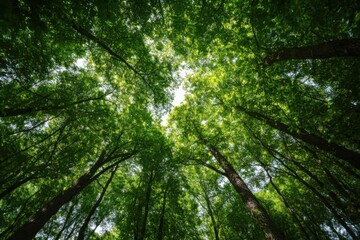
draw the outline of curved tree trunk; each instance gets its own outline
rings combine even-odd
[[[338,57],[360,57],[360,38],[354,38],[352,39],[348,39],[336,40],[322,43],[310,46],[300,47],[286,48],[282,49],[275,53],[267,55],[264,59],[264,67],[272,66],[271,65],[276,62],[290,60],[313,59],[322,59]]]
[[[347,162],[356,168],[360,170],[360,154],[337,144],[326,140],[314,134],[308,132],[304,129],[297,129],[297,131],[293,130],[287,125],[279,121],[273,119],[258,112],[250,111],[237,104],[236,109],[260,121],[261,121],[274,128],[288,134],[309,144],[314,146],[335,156]]]

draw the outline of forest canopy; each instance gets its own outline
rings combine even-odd
[[[360,239],[360,1],[280,0],[200,0],[142,0],[90,1],[1,0],[0,8],[0,239],[22,240],[33,239],[135,239],[212,239],[216,240],[245,239],[308,239]],[[181,105],[173,106],[174,94],[183,88],[186,93]]]

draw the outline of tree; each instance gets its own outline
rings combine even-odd
[[[262,239],[266,238],[309,239],[358,239],[359,214],[360,92],[360,61],[358,57],[358,40],[360,36],[360,2],[356,0],[338,1],[239,1],[235,0],[113,1],[55,1],[3,0],[0,6],[0,239],[73,239]],[[173,91],[180,86],[187,92],[181,107],[172,107]],[[168,124],[164,125],[165,114],[169,114]]]
[[[339,57],[358,57],[360,54],[360,50],[359,46],[360,40],[358,39],[341,39],[309,46],[304,47],[292,48],[286,48],[279,51],[275,53],[270,54],[264,58],[264,66],[269,66],[276,62],[290,60],[296,60],[315,59],[321,59]]]

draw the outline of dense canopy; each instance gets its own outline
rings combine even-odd
[[[0,6],[0,239],[24,240],[29,239],[158,239],[212,239],[216,240],[255,239],[360,239],[360,1],[281,0],[158,0],[73,1],[55,0],[2,0]],[[174,96],[185,89],[185,97],[181,104],[174,104]]]

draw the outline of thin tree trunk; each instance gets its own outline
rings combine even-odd
[[[238,174],[231,164],[221,152],[213,145],[206,140],[197,126],[193,123],[194,128],[200,141],[201,141],[203,145],[207,147],[212,156],[216,159],[220,167],[224,170],[224,174],[233,186],[236,191],[240,196],[246,208],[254,219],[260,226],[264,233],[265,239],[277,240],[281,240],[286,239],[283,233],[279,229],[270,217],[266,210],[255,197],[241,177]]]
[[[321,224],[316,221],[315,222],[315,217],[310,213],[309,213],[307,208],[302,208],[301,210],[304,215],[310,222],[312,224],[309,224],[308,228],[310,229],[313,235],[313,236],[317,237],[315,239],[324,239],[330,240],[329,236],[324,231],[320,226]],[[319,235],[320,233],[321,235],[321,236]]]
[[[354,240],[358,239],[356,235],[346,222],[338,213],[334,208],[327,200],[323,195],[312,186],[301,178],[293,169],[289,168],[289,166],[284,163],[285,162],[279,159],[281,158],[277,158],[282,165],[290,172],[288,172],[284,170],[283,171],[299,181],[315,194],[318,198],[331,212],[334,216],[337,221],[344,227],[349,234]]]
[[[275,150],[270,149],[267,145],[262,142],[260,138],[256,137],[269,154],[280,162],[289,172],[282,170],[286,173],[296,179],[304,185],[316,195],[325,206],[334,216],[337,221],[344,227],[351,236],[354,239],[358,239],[356,235],[346,222],[340,215],[328,200],[323,196],[321,192],[318,191],[315,187],[308,183],[299,176],[296,172],[296,171],[291,168],[286,164],[285,165],[285,161],[280,158],[282,157],[283,158],[289,160],[289,159]],[[273,152],[274,152],[280,155],[281,157],[277,157]],[[336,199],[332,199],[335,203],[336,204],[337,204]],[[330,194],[331,199],[332,198],[332,194]]]
[[[279,188],[277,187],[273,181],[272,177],[266,168],[264,164],[264,163],[259,160],[259,162],[262,166],[265,171],[267,176],[268,176],[270,184],[271,184],[277,193],[284,204],[286,208],[289,212],[293,219],[296,223],[300,229],[302,233],[305,237],[306,239],[310,239],[310,238],[301,222],[298,217],[298,216],[294,210],[292,209],[284,196],[281,192]]]
[[[205,189],[204,190],[204,195],[208,210],[211,220],[213,227],[215,238],[216,240],[220,240],[219,236],[219,232],[217,226],[217,225],[214,214],[212,208],[210,200],[208,195]]]
[[[314,134],[308,132],[304,129],[293,130],[287,125],[279,121],[270,118],[260,113],[256,112],[250,111],[237,104],[236,109],[247,114],[248,115],[258,120],[263,122],[272,127],[283,132],[314,146],[335,156],[347,162],[356,168],[360,170],[360,154],[332,142],[330,142]]]
[[[91,219],[91,218],[97,209],[101,202],[115,174],[118,167],[117,165],[111,173],[110,177],[103,188],[103,189],[99,197],[95,203],[92,207],[85,220],[79,231],[77,240],[83,240],[85,237],[85,232]]]
[[[154,174],[152,170],[151,172],[145,193],[144,210],[144,216],[142,220],[142,223],[140,227],[140,231],[138,237],[139,240],[141,240],[145,239],[146,229],[148,215],[150,202],[151,195],[152,189],[152,185],[154,178]]]
[[[310,46],[300,47],[286,48],[282,49],[275,53],[269,55],[264,58],[264,67],[272,66],[271,65],[276,62],[290,60],[313,59],[322,59],[340,57],[360,57],[360,38],[354,38],[352,39],[348,39],[336,40],[322,43]]]
[[[60,230],[57,234],[55,238],[55,240],[61,239],[60,238],[61,236],[64,231],[67,227],[69,221],[72,215],[73,208],[75,207],[75,204],[72,204],[69,209],[68,211],[64,222],[63,225]]]
[[[158,226],[157,240],[162,240],[163,238],[164,221],[165,218],[166,204],[167,195],[169,184],[167,184],[165,189],[163,197],[162,208],[160,217],[159,228]]]

